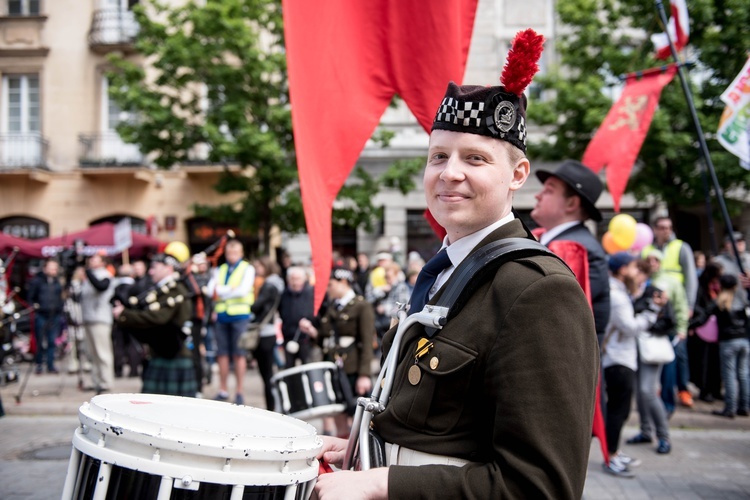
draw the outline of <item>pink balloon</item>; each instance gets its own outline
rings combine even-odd
[[[649,225],[640,222],[636,224],[636,237],[631,249],[635,251],[640,251],[644,248],[649,245],[653,242],[653,232]]]

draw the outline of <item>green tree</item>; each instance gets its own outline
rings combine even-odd
[[[654,2],[638,0],[558,0],[556,7],[561,25],[556,48],[559,54],[560,65],[538,80],[539,87],[549,99],[529,106],[529,120],[543,126],[545,139],[530,145],[531,155],[548,159],[581,158],[588,143],[613,104],[611,93],[620,84],[619,75],[665,64],[653,58],[654,51],[648,35],[664,31]],[[725,104],[718,98],[740,71],[750,50],[750,0],[691,0],[688,4],[691,23],[688,59],[697,65],[688,73],[696,107],[720,184],[725,191],[750,187],[750,172],[740,167],[738,159],[724,150],[714,136]],[[671,213],[679,207],[700,205],[706,200],[701,171],[704,165],[692,119],[678,76],[664,90],[657,110],[628,185],[628,190],[640,200],[651,194],[667,203]],[[736,213],[740,204],[728,201],[729,210]],[[669,2],[665,0],[665,7],[669,13]]]
[[[124,140],[138,145],[142,153],[151,155],[157,168],[168,168],[180,164],[204,162],[240,165],[239,172],[226,168],[215,188],[219,193],[241,193],[239,203],[211,206],[199,205],[194,207],[196,214],[235,224],[262,236],[262,252],[269,251],[269,236],[273,225],[289,233],[303,232],[305,225],[299,189],[292,131],[280,0],[191,0],[176,8],[158,0],[149,0],[133,7],[140,29],[134,44],[139,55],[137,61],[118,55],[110,57],[111,70],[107,72],[110,96],[121,108],[130,111],[135,119],[119,124],[118,131]],[[381,187],[396,187],[405,192],[414,187],[409,180],[414,170],[394,168],[377,180],[359,168],[340,197],[350,199],[334,217],[337,224],[368,227],[381,211],[370,201]],[[388,134],[381,134],[381,142],[387,144]],[[203,149],[203,157],[195,153]]]

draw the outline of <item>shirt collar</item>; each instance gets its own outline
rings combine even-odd
[[[342,308],[345,306],[356,297],[356,294],[353,289],[348,291],[341,297],[343,298],[338,299],[338,302]]]
[[[447,235],[443,241],[443,245],[440,249],[446,248],[447,253],[451,261],[452,267],[457,267],[481,241],[498,228],[514,220],[514,214],[511,212],[498,221],[465,237],[461,238],[449,245]]]
[[[580,224],[580,221],[571,221],[560,224],[544,232],[540,237],[540,242],[545,246],[556,237],[568,229]]]

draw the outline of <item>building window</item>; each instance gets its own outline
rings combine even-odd
[[[2,96],[0,120],[0,129],[2,133],[0,139],[2,143],[0,162],[4,166],[43,166],[43,143],[40,132],[40,84],[38,75],[5,75],[2,80]]]
[[[102,112],[101,123],[100,159],[106,162],[112,162],[116,164],[141,164],[143,161],[143,156],[136,144],[125,143],[120,137],[116,129],[120,123],[130,121],[134,118],[133,114],[122,110],[113,99],[110,98],[108,91],[109,85],[107,77],[102,77],[102,97],[101,106]]]
[[[10,133],[31,133],[40,131],[40,118],[39,79],[38,75],[10,75],[3,77],[3,96],[4,106],[3,119],[4,131]]]
[[[115,9],[125,11],[131,10],[133,7],[139,3],[139,0],[103,0],[102,3],[104,8]]]
[[[40,15],[40,0],[8,0],[8,16],[23,16]]]

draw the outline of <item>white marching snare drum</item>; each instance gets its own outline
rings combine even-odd
[[[346,409],[345,398],[342,392],[338,377],[337,366],[331,362],[315,362],[280,371],[271,379],[276,411],[303,420],[340,413]]]
[[[303,500],[309,498],[318,474],[317,456],[323,444],[311,425],[296,419],[252,407],[232,405],[216,401],[150,394],[112,394],[96,396],[79,409],[80,426],[73,435],[73,448],[63,492],[62,499],[154,499],[161,500],[256,499]]]

